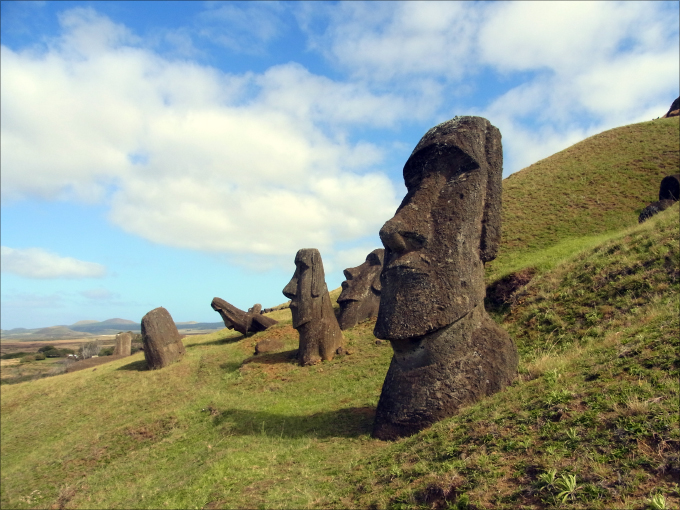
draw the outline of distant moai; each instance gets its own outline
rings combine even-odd
[[[297,253],[295,259],[296,269],[293,277],[283,290],[283,294],[291,300],[290,307],[292,315],[293,326],[299,333],[299,344],[298,361],[302,366],[314,364],[322,360],[332,360],[344,340],[335,316],[325,280],[325,274],[320,254],[317,249],[300,249]]]
[[[638,218],[638,222],[641,223],[653,216],[673,205],[680,197],[680,174],[665,176],[661,181],[659,191],[659,200],[650,204],[643,209]]]
[[[115,344],[113,355],[130,356],[131,354],[132,332],[121,332],[116,335]]]
[[[338,322],[341,330],[348,330],[367,318],[377,316],[379,308],[381,291],[380,274],[382,270],[384,257],[384,249],[377,249],[369,253],[364,263],[354,268],[348,268],[344,270],[345,280],[341,285],[343,290],[337,300],[340,307]]]
[[[509,335],[490,318],[484,308],[484,263],[495,259],[501,236],[502,148],[500,131],[482,117],[456,117],[429,130],[415,147],[403,170],[407,193],[393,218],[382,227],[380,234],[385,250],[380,307],[374,333],[377,338],[390,340],[394,353],[378,403],[372,436],[382,439],[394,439],[415,433],[441,419],[456,414],[460,408],[501,390],[514,379],[518,364],[517,348]]]
[[[262,308],[260,304],[256,304],[246,312],[232,305],[221,298],[215,297],[211,303],[211,307],[220,314],[226,327],[237,331],[244,335],[248,333],[255,333],[264,331],[273,325],[279,322],[261,314]]]
[[[165,308],[159,307],[149,312],[142,318],[141,325],[142,340],[144,345],[144,353],[148,368],[152,370],[163,368],[181,359],[185,353],[185,349],[181,337],[171,316]]]

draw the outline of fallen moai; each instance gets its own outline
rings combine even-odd
[[[149,312],[142,318],[141,325],[142,340],[144,345],[144,353],[148,368],[152,370],[163,368],[181,359],[185,353],[185,348],[182,342],[181,337],[171,316],[165,308],[159,307]]]
[[[115,340],[115,346],[113,354],[114,355],[130,356],[131,354],[132,332],[126,332],[124,333],[117,333]]]
[[[292,324],[299,334],[299,342],[298,361],[302,366],[314,364],[322,360],[331,360],[335,355],[343,340],[342,334],[335,316],[325,280],[325,274],[320,254],[317,249],[300,249],[297,253],[295,259],[296,269],[293,277],[283,290],[284,295],[291,300],[290,307],[292,315]]]
[[[454,415],[462,407],[500,390],[515,378],[518,361],[517,349],[510,336],[490,318],[484,308],[484,263],[494,259],[500,242],[502,174],[501,132],[482,117],[456,117],[429,130],[416,147],[402,170],[408,192],[393,218],[382,227],[380,234],[385,250],[380,307],[374,332],[376,337],[390,341],[394,352],[378,404],[372,436],[382,439],[393,439],[412,434],[443,418]]]
[[[377,316],[380,302],[380,294],[381,290],[380,275],[383,266],[384,254],[384,249],[376,249],[367,256],[365,262],[357,267],[344,269],[344,273],[346,280],[341,283],[342,291],[337,301],[340,307],[338,322],[342,331],[353,327],[360,322],[370,317]]]
[[[638,222],[641,223],[653,216],[673,205],[680,198],[680,174],[666,176],[661,180],[659,191],[659,200],[650,204],[643,209],[638,218]]]
[[[219,313],[228,329],[234,329],[242,334],[262,332],[279,322],[261,314],[261,304],[256,304],[246,312],[232,305],[221,298],[215,297],[210,304],[212,308]]]

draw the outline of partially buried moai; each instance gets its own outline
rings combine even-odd
[[[131,350],[132,332],[126,332],[124,333],[117,333],[115,340],[115,346],[114,350],[113,355],[130,356]]]
[[[290,307],[292,315],[292,324],[299,334],[299,345],[298,360],[301,365],[311,365],[322,360],[331,360],[342,343],[343,338],[337,320],[335,316],[325,280],[324,268],[319,251],[315,249],[300,249],[297,253],[295,259],[296,270],[293,277],[283,290],[283,294],[291,300]]]
[[[353,327],[358,323],[370,317],[377,316],[379,308],[381,291],[380,274],[382,270],[384,257],[384,249],[377,249],[368,254],[364,263],[354,268],[348,268],[344,270],[345,280],[341,285],[343,290],[337,300],[340,307],[338,322],[341,329],[345,330]]]
[[[382,227],[380,235],[385,251],[380,308],[374,332],[376,337],[390,340],[394,353],[383,387],[376,413],[373,436],[382,439],[393,439],[412,434],[443,418],[454,415],[459,408],[500,390],[511,382],[515,375],[518,363],[517,349],[511,337],[486,314],[483,302],[485,296],[484,263],[494,259],[499,245],[501,226],[502,152],[500,131],[482,117],[456,117],[429,130],[416,146],[403,170],[407,193],[393,218]]]
[[[141,325],[141,330],[144,347],[144,353],[147,365],[150,370],[163,368],[181,359],[185,353],[185,348],[182,342],[182,338],[169,312],[164,307],[159,307],[149,312],[142,318]]]

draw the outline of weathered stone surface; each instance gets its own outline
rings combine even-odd
[[[211,307],[220,314],[226,327],[237,331],[244,335],[248,333],[254,333],[264,331],[273,325],[279,322],[261,314],[261,305],[256,304],[246,312],[232,305],[221,298],[215,297],[211,303]]]
[[[302,249],[297,252],[295,260],[296,270],[293,277],[283,290],[283,294],[291,300],[290,306],[294,328],[298,330],[300,339],[298,357],[300,365],[311,365],[322,360],[331,360],[342,343],[343,337],[333,310],[331,301],[325,281],[325,274],[320,254],[317,249]]]
[[[393,218],[379,232],[385,251],[380,308],[374,333],[376,337],[390,340],[394,353],[376,412],[373,435],[382,439],[392,439],[414,433],[445,417],[454,415],[459,408],[503,388],[514,378],[518,362],[517,348],[511,338],[490,319],[483,306],[485,293],[484,263],[494,259],[500,242],[502,158],[501,136],[499,130],[481,117],[458,117],[430,129],[419,142],[403,168],[407,194]]]
[[[659,201],[667,200],[671,200],[676,201],[680,199],[680,173],[675,175],[670,175],[663,178],[660,184],[659,195]]]
[[[680,115],[680,96],[673,101],[673,102],[669,110],[664,116],[664,118],[674,117]]]
[[[144,346],[144,353],[148,368],[153,370],[163,368],[181,359],[185,353],[185,348],[182,342],[181,337],[171,316],[165,308],[159,307],[149,312],[142,318],[141,325],[142,339]]]
[[[654,202],[645,207],[639,215],[638,222],[641,223],[647,220],[653,216],[673,205],[676,202],[673,200],[659,200],[661,201]]]
[[[384,249],[376,249],[367,256],[365,262],[359,266],[345,269],[344,274],[346,279],[341,285],[343,290],[337,300],[340,307],[338,322],[342,331],[353,327],[358,323],[370,317],[377,316],[380,302],[380,294],[381,290],[380,275],[383,266],[384,254]]]
[[[115,344],[113,355],[130,356],[131,352],[132,334],[131,332],[126,332],[124,333],[120,333],[116,335]]]
[[[264,339],[256,343],[255,350],[255,355],[274,351],[282,349],[285,345],[281,339]]]

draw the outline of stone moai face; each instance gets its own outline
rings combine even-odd
[[[293,321],[293,327],[297,329],[313,320],[322,318],[322,300],[323,294],[328,292],[325,280],[325,276],[320,254],[317,249],[302,249],[297,252],[295,260],[296,269],[292,278],[283,290],[283,294],[291,301],[290,305]]]
[[[323,265],[319,251],[315,249],[302,249],[297,252],[295,260],[296,269],[292,278],[283,290],[283,294],[291,300],[290,305],[293,327],[298,330],[300,341],[299,345],[298,360],[301,365],[310,365],[322,360],[329,360],[333,358],[343,339],[337,320],[334,313],[325,281]]]
[[[341,285],[343,290],[337,300],[340,307],[340,312],[338,320],[341,329],[345,330],[351,328],[361,321],[378,314],[381,290],[380,274],[383,269],[384,249],[376,249],[367,256],[365,262],[357,267],[344,269],[344,274],[346,279]]]
[[[484,262],[494,259],[500,239],[502,156],[500,132],[485,119],[478,117],[459,117],[434,127],[421,139],[406,164],[403,172],[408,192],[393,218],[382,227],[380,236],[385,248],[385,262],[381,277],[382,286],[381,303],[375,333],[378,338],[395,340],[424,335],[452,323],[466,314],[485,297]]]

